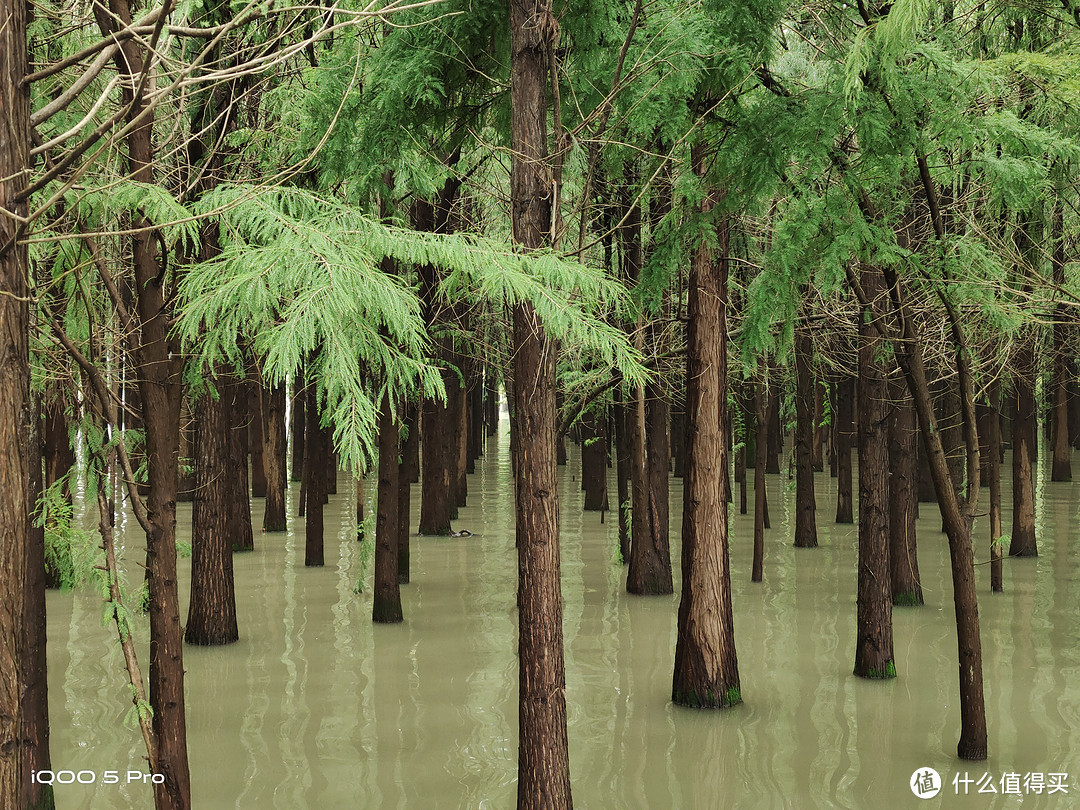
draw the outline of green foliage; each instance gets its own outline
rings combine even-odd
[[[99,550],[95,533],[79,527],[74,520],[72,506],[65,494],[65,487],[73,471],[55,482],[42,493],[35,519],[36,525],[43,527],[45,536],[45,565],[60,584],[61,590],[68,590],[93,580]]]

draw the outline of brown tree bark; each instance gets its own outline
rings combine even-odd
[[[767,451],[767,421],[769,397],[763,383],[758,383],[755,387],[755,453],[754,476],[755,502],[754,525],[754,544],[751,582],[761,582],[763,575],[764,532],[769,526],[769,520],[765,472]]]
[[[813,444],[815,430],[814,419],[814,395],[815,383],[812,365],[813,351],[811,339],[805,325],[795,332],[796,407],[797,415],[795,433],[796,476],[796,498],[794,544],[798,548],[814,548],[818,546],[816,523],[816,503],[814,487]]]
[[[1000,472],[1001,462],[1000,409],[1001,403],[999,380],[995,376],[987,387],[986,393],[987,403],[978,403],[977,408],[980,444],[981,482],[989,487],[989,524],[991,587],[992,592],[999,593],[1003,591],[1002,575],[1003,571],[1001,533],[1002,525],[1001,477]]]
[[[631,543],[631,521],[629,513],[631,506],[630,481],[631,477],[630,442],[629,430],[627,424],[629,417],[629,410],[621,389],[616,389],[612,420],[614,424],[615,440],[614,445],[616,456],[618,529],[619,535],[620,561],[624,564],[629,564]]]
[[[916,539],[917,495],[916,490],[916,461],[917,433],[916,418],[906,384],[901,380],[893,380],[889,387],[892,409],[888,424],[888,447],[889,481],[888,485],[891,586],[893,604],[908,606],[924,605],[924,600],[918,565]]]
[[[305,392],[305,460],[304,464],[305,494],[305,567],[320,567],[324,565],[324,502],[326,467],[324,440],[325,433],[321,427],[315,384],[309,377]]]
[[[64,478],[62,488],[64,500],[70,505],[72,501],[70,483],[65,477],[75,464],[75,456],[69,439],[67,418],[61,392],[58,386],[48,386],[43,398],[44,423],[43,428],[43,445],[45,468],[44,486],[48,489]],[[62,548],[54,548],[54,563],[46,567],[46,583],[48,588],[57,589],[70,580],[72,563],[70,550],[69,546]]]
[[[25,691],[23,697],[22,802],[19,807],[29,810],[52,810],[54,803],[52,786],[30,779],[33,772],[51,769],[46,646],[47,637],[46,604],[45,532],[36,519],[37,506],[42,490],[41,402],[34,396],[29,428],[28,457],[28,525],[27,532],[23,626],[24,630],[21,669]]]
[[[884,679],[896,676],[893,648],[888,514],[889,502],[887,436],[887,392],[885,372],[879,359],[882,341],[875,326],[868,321],[879,316],[872,310],[860,318],[858,404],[859,482],[857,635],[854,674],[863,678]],[[862,289],[872,303],[884,294],[884,281],[880,271],[864,263],[861,274]]]
[[[262,401],[266,387],[253,363],[248,374],[246,389],[246,409],[248,417],[248,443],[250,451],[251,486],[250,493],[252,497],[267,497],[268,477],[265,453],[265,442],[263,430],[264,418],[262,410]]]
[[[1051,384],[1053,435],[1051,482],[1072,481],[1071,448],[1069,440],[1069,421],[1068,394],[1070,373],[1068,352],[1069,338],[1075,327],[1070,325],[1068,307],[1062,302],[1055,307],[1055,321],[1053,326],[1052,379]],[[1064,288],[1066,263],[1062,190],[1059,183],[1054,205],[1051,224],[1051,237],[1053,244],[1051,260],[1053,282],[1060,288]]]
[[[580,425],[583,440],[581,449],[582,469],[582,484],[584,492],[584,511],[604,511],[608,508],[607,499],[607,454],[606,415],[594,412],[590,412],[582,418]]]
[[[4,110],[0,127],[0,363],[0,807],[18,807],[22,793],[23,733],[22,705],[26,679],[23,670],[25,576],[29,520],[29,455],[30,417],[28,332],[29,312],[27,301],[29,270],[27,247],[18,243],[20,219],[27,217],[27,206],[15,197],[26,188],[30,134],[29,123],[29,87],[19,87],[27,68],[27,4],[17,1],[4,4],[0,33],[0,107]]]
[[[290,421],[292,438],[291,475],[292,482],[302,482],[305,454],[306,427],[305,394],[306,386],[303,368],[298,368],[294,374],[292,388],[292,412]],[[301,496],[299,516],[303,516],[304,502]]]
[[[774,378],[768,388],[769,392],[769,407],[767,421],[767,439],[766,474],[780,474],[780,456],[783,450],[784,441],[782,431],[780,411],[781,403],[781,390],[778,370],[774,368],[770,372]]]
[[[279,383],[262,387],[263,401],[262,408],[265,449],[264,457],[267,477],[267,484],[263,528],[267,532],[276,532],[285,531],[287,527],[286,504],[286,494],[288,485],[286,464],[287,458],[287,438],[285,430],[285,411],[286,403],[285,384]]]
[[[555,348],[533,308],[526,304],[518,304],[513,310],[513,464],[515,469],[516,535],[518,554],[519,689],[519,755],[517,805],[519,809],[562,810],[572,807],[567,734],[559,552],[559,523],[555,447]],[[552,199],[546,128],[548,71],[558,25],[549,4],[540,0],[510,0],[511,52],[511,202],[513,241],[527,249],[543,247],[550,232]]]
[[[733,626],[728,553],[728,505],[723,483],[727,460],[725,441],[727,382],[727,337],[726,333],[728,221],[723,220],[717,228],[718,261],[704,240],[693,255],[689,277],[686,411],[687,441],[682,538],[682,593],[679,608],[672,699],[678,705],[707,708],[729,707],[742,702]],[[702,145],[694,145],[691,157],[695,173],[704,175]],[[701,204],[705,215],[714,204],[715,197],[709,194]]]
[[[1036,360],[1033,346],[1034,334],[1020,335],[1013,366],[1015,370],[1014,381],[1016,413],[1013,429],[1012,465],[1013,485],[1013,518],[1009,556],[1032,557],[1038,554],[1035,529],[1034,473],[1036,461],[1034,448],[1037,418],[1035,395]]]
[[[187,756],[182,632],[180,627],[175,535],[179,445],[180,375],[182,356],[169,341],[170,312],[156,254],[156,240],[150,224],[143,216],[134,216],[131,241],[133,277],[139,334],[134,336],[139,398],[144,425],[149,484],[146,502],[150,529],[147,533],[147,577],[149,597],[150,637],[149,688],[158,765],[165,781],[154,786],[156,810],[179,810],[190,807],[190,777]],[[122,103],[127,106],[128,177],[137,182],[152,183],[154,153],[152,142],[154,116],[143,95],[149,87],[144,75],[145,48],[156,46],[156,36],[146,45],[135,39],[123,41],[114,62],[122,80]],[[118,27],[130,26],[132,21],[128,0],[109,0],[108,5],[94,4],[93,11],[103,37],[110,39]]]
[[[197,483],[192,522],[191,594],[185,636],[187,643],[199,645],[224,645],[239,639],[233,571],[232,551],[237,541],[234,532],[238,525],[233,515],[234,501],[235,458],[232,451],[234,414],[246,399],[244,385],[223,368],[219,368],[216,397],[207,392],[197,401],[196,471]]]
[[[378,623],[397,623],[403,621],[398,575],[399,529],[399,512],[400,508],[398,487],[400,478],[399,445],[399,427],[395,424],[393,408],[388,397],[384,395],[380,409],[378,443],[379,448],[375,551],[375,562],[372,619]]]
[[[251,489],[250,485],[248,441],[250,413],[248,407],[247,387],[249,383],[246,379],[234,378],[233,386],[234,392],[230,398],[228,440],[228,450],[233,474],[223,479],[231,502],[229,511],[232,521],[231,533],[233,551],[254,551],[254,535],[251,516]]]

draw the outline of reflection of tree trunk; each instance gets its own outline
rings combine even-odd
[[[795,337],[796,399],[797,415],[795,433],[796,476],[796,503],[794,545],[801,548],[813,548],[818,546],[816,526],[816,505],[814,487],[813,447],[814,433],[814,393],[815,385],[812,364],[812,343],[805,327],[797,330]]]
[[[196,434],[196,473],[197,483],[192,522],[191,596],[184,639],[189,643],[200,645],[218,645],[232,643],[238,639],[237,617],[233,571],[233,548],[237,543],[234,532],[238,525],[233,514],[236,483],[235,459],[230,446],[234,442],[233,427],[236,412],[246,410],[240,407],[244,399],[237,392],[245,386],[222,368],[216,380],[217,398],[207,391],[196,403],[197,425]]]
[[[1014,383],[1016,394],[1016,416],[1013,429],[1013,520],[1009,552],[1010,556],[1036,556],[1038,552],[1035,531],[1034,480],[1034,450],[1037,414],[1034,389],[1036,365],[1033,343],[1033,334],[1021,335],[1014,363],[1015,370]]]
[[[836,430],[835,435],[837,463],[837,503],[835,523],[848,524],[853,523],[853,484],[851,454],[851,446],[854,434],[854,415],[855,381],[853,377],[843,376],[837,386]]]
[[[858,400],[857,411],[859,458],[858,583],[857,633],[854,675],[866,678],[883,679],[897,676],[893,655],[891,582],[890,575],[888,519],[889,503],[887,433],[887,393],[885,373],[879,358],[882,342],[873,324],[865,316],[860,319]],[[871,303],[884,293],[884,282],[880,271],[867,265],[862,265],[861,286]]]
[[[924,601],[918,566],[916,543],[917,498],[916,493],[916,463],[917,429],[910,396],[902,380],[895,380],[889,387],[893,405],[888,427],[890,565],[892,577],[892,600],[894,605],[923,605]]]
[[[264,387],[262,391],[264,398],[262,410],[265,441],[265,463],[267,475],[267,485],[263,529],[268,532],[285,531],[287,526],[286,513],[286,494],[287,488],[285,414],[286,400],[284,383],[279,382],[275,385]]]
[[[378,441],[379,450],[378,469],[378,490],[376,522],[374,587],[372,617],[377,623],[397,623],[403,620],[398,574],[399,528],[399,431],[388,397],[384,396],[380,409]]]
[[[512,448],[516,498],[516,541],[518,556],[519,750],[517,808],[561,810],[572,806],[568,751],[559,548],[558,486],[556,472],[556,350],[532,306],[518,303],[513,310]],[[510,0],[511,48],[511,201],[513,241],[529,250],[545,245],[551,222],[551,176],[548,167],[546,130],[548,69],[557,24],[549,4],[535,0]]]
[[[727,382],[726,332],[728,223],[725,219],[717,228],[719,261],[715,261],[706,242],[698,245],[692,261],[689,278],[686,407],[687,441],[682,538],[682,593],[679,608],[672,699],[677,704],[698,707],[728,707],[742,702],[732,616],[728,548],[728,506],[723,482],[727,459],[725,437]],[[701,172],[701,145],[691,150],[695,171]],[[712,197],[707,197],[702,207],[711,207]]]

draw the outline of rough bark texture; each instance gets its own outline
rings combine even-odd
[[[403,620],[398,577],[399,521],[399,429],[395,423],[393,409],[388,399],[384,396],[380,410],[378,444],[379,449],[374,578],[372,620],[379,623],[397,623]]]
[[[193,514],[191,593],[185,638],[188,643],[200,645],[223,645],[239,640],[232,556],[234,542],[233,485],[229,483],[236,473],[230,448],[232,428],[232,413],[237,406],[237,394],[240,384],[228,373],[217,378],[218,398],[206,393],[197,401],[196,471],[197,483]]]
[[[31,773],[51,769],[47,675],[46,640],[47,631],[46,611],[45,532],[33,516],[42,491],[42,459],[40,435],[40,402],[35,398],[30,424],[28,477],[28,524],[26,554],[24,605],[24,641],[21,666],[25,690],[23,698],[22,807],[26,810],[50,810],[54,807],[53,786],[31,780]]]
[[[895,677],[892,626],[892,603],[889,554],[889,493],[887,439],[887,391],[885,374],[880,358],[882,341],[874,325],[864,316],[860,321],[858,405],[859,479],[857,634],[854,674],[863,678],[881,679]],[[885,291],[881,272],[864,264],[861,275],[862,289],[872,302]]]
[[[28,443],[30,419],[27,292],[29,267],[26,246],[15,244],[18,227],[11,215],[26,217],[27,205],[15,202],[15,196],[25,188],[29,140],[29,88],[18,87],[27,68],[26,2],[4,2],[0,27],[0,142],[0,248],[0,807],[18,808],[21,794],[23,673],[24,615],[23,593],[26,562],[29,494],[28,490],[29,458]]]
[[[447,424],[447,406],[427,400],[422,407],[421,476],[421,487],[422,491],[419,533],[423,535],[448,535],[451,531],[451,520],[456,507],[456,499],[453,494],[451,478],[452,468],[450,430]],[[448,397],[452,386],[449,380],[444,380],[447,384]]]
[[[903,381],[898,379],[892,382],[890,389],[893,406],[888,425],[890,560],[893,605],[911,606],[924,604],[916,547],[916,519],[917,515],[916,468],[917,429],[915,415],[910,396]]]
[[[285,415],[286,399],[284,382],[269,386],[264,386],[262,390],[263,398],[262,414],[263,418],[263,433],[265,440],[265,450],[264,454],[267,482],[263,529],[267,532],[276,532],[285,531],[287,527],[286,504],[287,481]]]
[[[229,513],[232,520],[231,534],[233,551],[254,551],[254,535],[251,517],[251,493],[248,458],[248,433],[249,411],[247,405],[247,387],[250,383],[242,378],[232,381],[233,392],[230,397],[228,440],[228,450],[232,474],[223,479],[230,499]]]
[[[584,492],[584,511],[603,511],[607,509],[607,447],[606,414],[590,413],[581,421],[582,447],[581,453],[582,463],[582,484]]]
[[[837,466],[837,501],[835,523],[848,524],[853,523],[853,484],[851,454],[851,448],[854,435],[854,415],[855,381],[853,377],[843,376],[837,386],[837,401],[835,435]]]
[[[695,251],[689,277],[686,415],[687,456],[685,473],[682,539],[682,586],[671,700],[679,705],[707,708],[728,707],[742,702],[732,616],[728,551],[728,505],[723,483],[727,460],[725,440],[727,380],[726,333],[728,224],[725,220],[718,228],[719,262],[714,260],[706,243],[700,244]],[[700,146],[694,146],[692,160],[700,173]],[[710,208],[713,200],[707,197],[702,208]]]
[[[666,432],[667,424],[666,414],[653,413],[650,425],[645,389],[639,388],[628,410],[628,427],[630,451],[631,487],[631,544],[627,580],[627,592],[642,595],[664,595],[673,593],[673,584],[668,535],[666,486],[667,470],[667,442],[655,436],[649,442],[649,432],[656,430]],[[663,466],[663,488],[657,480]],[[648,393],[655,395],[659,392],[651,386]],[[657,419],[664,419],[659,425]]]
[[[518,553],[519,687],[519,753],[517,807],[559,810],[572,807],[568,752],[559,553],[559,525],[556,471],[555,350],[533,308],[522,303],[514,308],[513,322],[513,457],[516,499],[516,538]],[[510,0],[511,48],[511,206],[513,241],[527,249],[544,246],[551,222],[551,190],[546,141],[548,67],[558,26],[549,4],[535,0]]]
[[[794,545],[801,548],[815,548],[818,544],[816,525],[816,503],[814,487],[814,394],[815,384],[812,363],[812,342],[804,326],[795,333],[796,405],[797,416],[795,434],[796,478],[796,499]]]

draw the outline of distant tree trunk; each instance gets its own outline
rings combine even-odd
[[[757,383],[754,400],[755,406],[755,453],[754,478],[755,500],[754,527],[754,545],[751,582],[761,582],[763,575],[764,530],[769,527],[769,521],[765,472],[767,451],[767,422],[769,398],[764,383]]]
[[[287,527],[286,504],[287,481],[285,415],[286,399],[284,382],[262,387],[263,403],[261,410],[263,417],[263,432],[265,439],[265,450],[264,457],[266,469],[267,483],[263,530],[267,532],[276,532],[285,531]]]
[[[704,708],[728,707],[742,702],[733,624],[728,553],[728,506],[723,483],[727,460],[725,441],[727,383],[726,311],[727,303],[727,255],[730,223],[724,219],[717,228],[718,260],[714,259],[706,241],[698,245],[692,259],[689,279],[686,408],[687,441],[682,538],[682,592],[679,609],[672,698],[676,704]],[[691,158],[696,174],[703,174],[701,145],[693,146]],[[705,214],[714,203],[714,195],[707,195],[701,204]]]
[[[291,480],[295,482],[302,482],[305,456],[306,422],[305,417],[306,386],[303,368],[297,368],[293,378],[291,427],[292,439]],[[303,500],[301,506],[300,516],[303,516]]]
[[[376,623],[395,623],[403,621],[398,575],[399,531],[399,515],[400,507],[398,487],[399,483],[399,427],[395,423],[393,409],[388,398],[384,396],[380,409],[379,428],[378,494],[376,520],[375,557],[375,569],[372,618]]]
[[[780,411],[781,403],[781,390],[778,379],[774,379],[768,388],[769,392],[769,408],[767,422],[767,454],[766,473],[773,474],[780,474],[779,458],[783,450],[783,440]],[[775,378],[780,377],[774,368],[770,373]]]
[[[228,492],[230,503],[228,510],[232,524],[230,531],[233,551],[250,551],[254,549],[254,541],[251,514],[251,493],[248,470],[248,424],[250,419],[247,392],[249,381],[229,375],[231,389],[228,414],[230,425],[228,429],[228,449],[230,460],[231,474],[221,480]]]
[[[179,446],[178,452],[180,461],[177,498],[178,502],[193,502],[197,485],[195,469],[195,431],[193,407],[190,396],[184,395],[182,400],[180,421]]]
[[[865,313],[860,320],[858,405],[859,479],[858,564],[857,632],[854,674],[863,678],[882,679],[896,677],[893,647],[891,590],[888,523],[889,503],[887,437],[887,390],[884,371],[880,358],[882,341],[868,315],[877,319],[877,314]],[[871,303],[884,294],[884,281],[880,272],[864,263],[861,274],[861,286]]]
[[[801,548],[814,548],[818,546],[816,526],[816,504],[814,488],[813,441],[815,431],[814,420],[814,394],[815,384],[812,363],[812,345],[811,340],[805,326],[796,330],[795,341],[796,394],[797,418],[795,432],[796,471],[796,499],[794,545]]]
[[[837,505],[835,522],[841,524],[849,524],[853,522],[853,483],[851,457],[851,446],[854,433],[854,416],[855,382],[853,377],[844,375],[837,384],[837,405],[835,429],[836,454],[837,458]]]
[[[1000,410],[1001,399],[998,379],[995,377],[986,393],[990,403],[987,435],[988,461],[989,508],[991,575],[991,590],[996,593],[1003,593],[1003,570],[1002,525],[1001,462]]]
[[[419,532],[424,535],[450,535],[452,514],[456,508],[451,486],[452,462],[450,458],[451,443],[447,423],[447,407],[431,401],[425,401],[422,408],[421,430],[422,434],[421,448],[422,460],[421,470],[422,480],[421,510]],[[452,383],[444,380],[447,384],[448,392]]]
[[[1030,333],[1020,337],[1014,364],[1016,372],[1014,378],[1016,414],[1013,430],[1013,519],[1009,555],[1023,557],[1038,556],[1035,530],[1034,470],[1035,464],[1034,450],[1037,414],[1034,388],[1036,364],[1033,343],[1034,336]]]
[[[741,430],[734,462],[735,467],[734,478],[739,485],[740,495],[740,514],[746,514],[748,509],[748,491],[747,472],[748,466],[753,467],[752,463],[748,465],[748,455],[752,453],[755,446],[753,439],[753,402],[748,400],[749,383],[740,380],[736,386],[736,405]]]
[[[823,425],[824,409],[824,386],[816,378],[813,385],[814,397],[812,450],[813,468],[815,472],[824,472],[824,446],[826,442],[825,436],[829,426]]]
[[[685,404],[680,402],[676,399],[672,406],[671,431],[672,442],[673,476],[679,478],[684,477],[686,450],[685,425]]]
[[[517,304],[513,312],[513,464],[515,469],[516,535],[518,554],[519,690],[519,752],[517,805],[520,810],[564,810],[572,807],[567,734],[559,550],[558,485],[556,475],[555,346],[549,340],[535,311],[527,304]],[[546,134],[548,69],[558,25],[549,4],[538,0],[510,0],[511,48],[511,204],[513,241],[527,249],[543,247],[550,232],[552,198]]]
[[[48,488],[53,486],[67,475],[74,465],[75,457],[69,438],[67,420],[60,391],[52,387],[51,391],[47,390],[43,400],[44,424],[43,444],[45,467],[44,487]],[[59,561],[46,567],[46,586],[53,589],[61,587],[70,577],[72,565],[70,547],[54,548],[54,556]],[[65,480],[63,486],[63,496],[66,503],[72,504],[70,482]]]
[[[666,492],[667,458],[651,458],[649,451],[659,454],[666,450],[666,442],[655,436],[650,444],[648,437],[650,429],[658,429],[657,419],[665,420],[658,428],[666,432],[666,414],[653,413],[650,426],[645,388],[639,387],[629,409],[628,427],[630,451],[632,501],[630,558],[627,576],[627,592],[642,595],[665,595],[673,592],[673,586],[668,537]],[[662,491],[658,480],[662,466],[664,481]],[[649,387],[650,396],[658,394],[655,388]]]
[[[889,482],[888,486],[889,508],[890,563],[892,578],[892,601],[894,605],[914,606],[925,604],[919,572],[916,545],[916,512],[917,506],[916,481],[917,470],[916,465],[917,429],[915,416],[910,396],[903,381],[899,379],[889,386],[893,405],[888,427]]]
[[[583,441],[581,450],[582,466],[582,484],[584,491],[584,511],[602,511],[607,509],[607,451],[606,418],[594,412],[589,412],[581,421],[580,426]]]
[[[263,427],[262,398],[265,387],[257,369],[252,365],[246,386],[248,422],[248,442],[250,450],[251,482],[251,497],[267,497],[268,475],[266,467]]]
[[[627,510],[631,505],[630,498],[631,480],[630,439],[628,425],[629,411],[621,390],[617,388],[615,404],[613,410],[613,420],[615,428],[615,443],[618,498],[617,502],[620,560],[624,564],[629,564],[631,543],[631,521]]]
[[[498,386],[496,377],[492,369],[488,367],[485,371],[485,416],[486,436],[497,436],[499,417]]]
[[[472,474],[476,472],[475,463],[483,454],[483,429],[484,413],[482,367],[477,361],[470,378],[470,384],[468,390],[468,411],[469,415],[468,442],[469,447],[467,473]]]
[[[30,810],[53,810],[53,787],[31,779],[32,772],[51,769],[49,716],[47,687],[45,531],[34,517],[42,490],[41,402],[34,396],[29,426],[28,455],[28,520],[25,574],[22,659],[20,663],[25,692],[23,696],[22,803],[18,806]]]
[[[401,458],[398,483],[399,503],[398,520],[399,542],[397,571],[399,584],[406,584],[410,582],[411,496],[411,483],[416,479],[418,472],[415,468],[417,464],[419,441],[418,423],[419,419],[419,410],[416,403],[408,402],[405,406],[404,423],[407,434],[405,442],[401,449]]]
[[[1070,327],[1068,307],[1062,303],[1058,303],[1055,309],[1055,320],[1053,328],[1053,369],[1051,386],[1053,413],[1053,452],[1051,481],[1072,481],[1068,399],[1069,379],[1069,354],[1066,348],[1074,327]],[[1065,266],[1066,262],[1062,194],[1063,190],[1059,181],[1052,215],[1051,234],[1053,245],[1051,260],[1053,281],[1056,286],[1063,288],[1065,284]]]
[[[306,488],[305,497],[305,567],[319,567],[324,565],[324,519],[323,515],[326,469],[325,449],[322,444],[325,434],[320,425],[320,421],[315,382],[308,380],[305,392],[305,411],[306,415],[305,434],[305,463],[304,476]]]
[[[242,384],[220,366],[217,381],[217,397],[207,392],[196,403],[197,424],[196,435],[196,472],[197,482],[192,521],[191,595],[184,640],[195,645],[222,645],[238,641],[238,631],[232,553],[237,541],[234,534],[237,524],[233,515],[235,488],[235,459],[230,447],[236,410],[242,410],[243,396],[237,396]]]

